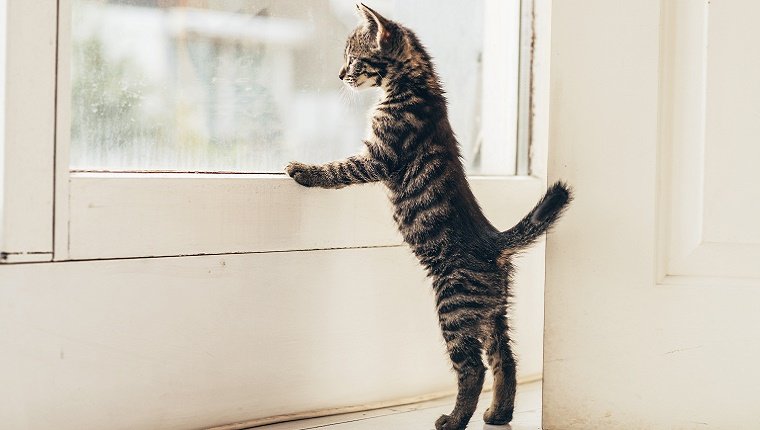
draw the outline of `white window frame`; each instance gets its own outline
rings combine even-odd
[[[4,87],[2,105],[10,108],[2,110],[4,125],[0,145],[0,262],[8,263],[17,262],[50,261],[53,255],[53,169],[55,154],[55,142],[56,30],[57,9],[55,1],[25,1],[3,0],[0,4],[2,10],[5,54],[0,61],[5,75],[2,83]]]
[[[21,108],[5,113],[4,172],[2,204],[2,244],[3,262],[58,261],[327,249],[402,246],[401,239],[391,221],[390,208],[381,185],[367,185],[338,191],[301,188],[285,175],[227,174],[78,173],[69,171],[70,85],[70,0],[25,1],[7,0],[7,105]],[[541,154],[545,154],[545,141],[532,140],[532,175],[470,177],[471,183],[482,206],[497,227],[508,228],[521,214],[525,206],[510,202],[533,202],[544,190],[545,178]],[[532,55],[528,28],[521,49],[523,57],[521,73],[530,72],[533,62],[525,63],[525,54]],[[530,133],[531,110],[522,108],[519,134]],[[519,89],[523,106],[531,92],[530,82],[523,79]],[[522,22],[530,22],[531,7],[524,7]]]

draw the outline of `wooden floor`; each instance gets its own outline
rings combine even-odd
[[[325,417],[268,425],[254,430],[305,430],[309,429],[332,430],[368,430],[372,429],[417,430],[434,429],[434,422],[442,414],[451,412],[455,398],[451,397],[422,403],[355,413]],[[492,426],[483,423],[482,416],[490,403],[492,393],[485,393],[481,396],[478,409],[467,428],[469,430],[496,430],[500,429],[519,430],[540,430],[541,410],[541,382],[535,382],[518,386],[514,419],[510,425],[500,426]]]

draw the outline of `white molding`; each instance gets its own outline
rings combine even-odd
[[[660,172],[659,227],[660,236],[658,277],[673,276],[687,276],[760,278],[760,244],[707,242],[704,237],[705,223],[705,150],[707,143],[707,101],[709,51],[709,5],[704,2],[663,2],[662,16],[660,105],[661,111],[659,168]]]
[[[520,8],[513,2],[504,2],[500,0],[485,0],[484,7],[483,36],[485,41],[482,54],[482,80],[481,123],[480,136],[482,140],[480,171],[484,174],[498,174],[506,171],[511,174],[516,174],[518,139],[519,98],[521,19]]]
[[[67,251],[70,259],[122,258],[342,248],[400,245],[401,239],[392,221],[391,211],[384,187],[380,184],[362,185],[339,190],[310,189],[302,187],[283,175],[208,174],[72,173],[70,181],[69,247]],[[484,208],[496,224],[505,229],[527,212],[543,192],[543,180],[527,177],[474,177],[471,183]]]
[[[546,179],[547,175],[550,105],[551,24],[551,12],[552,4],[551,0],[533,0],[531,14],[534,33],[531,46],[532,50],[530,57],[532,62],[529,100],[530,104],[527,114],[530,120],[528,157],[530,174],[535,177]],[[529,18],[524,14],[523,19]]]
[[[7,0],[0,0],[0,251],[4,248],[4,239],[5,233],[4,222],[4,211],[5,199],[4,195],[5,181],[4,177],[5,151],[6,140],[5,135],[6,97],[5,93],[6,83],[6,63],[7,31],[4,30],[7,28]]]
[[[515,175],[530,175],[532,171],[530,163],[532,131],[534,127],[535,84],[538,72],[536,68],[536,42],[537,38],[536,31],[536,0],[520,0],[519,41],[519,50],[517,102],[516,154]],[[547,36],[542,33],[542,37]]]
[[[672,275],[683,274],[683,268],[688,265],[689,255],[700,245],[703,207],[702,193],[704,154],[706,33],[707,29],[706,21],[707,5],[700,2],[664,2],[662,13],[660,108],[660,128],[661,138],[659,168],[662,172],[660,180],[661,194],[660,216],[664,243],[662,258],[663,274]]]
[[[59,9],[58,28],[58,64],[56,105],[56,137],[55,160],[55,191],[54,236],[53,241],[54,260],[60,261],[68,259],[69,225],[69,153],[71,133],[71,6],[71,0],[58,0]]]
[[[56,1],[8,0],[2,3],[6,8],[6,24],[1,31],[6,31],[5,80],[4,134],[1,139],[2,161],[0,168],[3,177],[0,207],[0,251],[12,255],[24,255],[35,261],[49,260],[52,249],[53,175],[56,54]]]

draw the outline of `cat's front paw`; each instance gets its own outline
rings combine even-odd
[[[316,178],[314,170],[315,170],[314,166],[298,162],[290,162],[285,169],[286,173],[301,185],[309,187],[316,185]]]

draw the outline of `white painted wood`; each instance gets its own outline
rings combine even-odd
[[[760,94],[760,87],[754,78],[760,67],[760,56],[746,55],[737,41],[746,38],[746,32],[753,27],[748,21],[760,15],[760,5],[751,1],[746,8],[728,1],[713,5],[697,2],[672,2],[667,4],[663,15],[667,30],[663,35],[663,66],[662,133],[661,158],[666,170],[662,185],[663,224],[669,232],[663,250],[661,276],[686,276],[690,275],[736,277],[760,279],[760,230],[753,225],[759,217],[760,206],[750,201],[760,199],[760,192],[754,184],[760,183],[760,173],[753,167],[760,158],[760,148],[757,144],[760,128],[756,119],[756,101]]]
[[[483,76],[482,87],[482,119],[480,132],[483,143],[481,149],[481,173],[486,174],[501,174],[506,170],[515,174],[516,163],[517,121],[519,69],[520,11],[513,1],[505,2],[498,0],[485,0],[484,11],[485,15],[483,24],[484,42],[482,57]]]
[[[4,235],[3,216],[4,210],[4,188],[5,182],[3,173],[5,145],[6,140],[4,130],[5,130],[6,102],[5,90],[6,84],[6,56],[7,34],[5,30],[7,27],[7,0],[0,0],[0,30],[0,59],[0,243],[2,243],[2,238]]]
[[[551,150],[549,165],[550,179],[565,178],[576,188],[576,201],[548,241],[547,256],[543,427],[547,429],[755,429],[760,427],[757,359],[760,355],[760,327],[756,310],[760,292],[750,256],[730,227],[719,235],[715,229],[730,223],[747,230],[744,240],[756,237],[757,227],[718,211],[708,216],[714,208],[733,205],[750,214],[757,210],[756,190],[744,192],[736,178],[756,178],[756,172],[748,173],[738,158],[756,156],[754,125],[746,121],[750,98],[757,100],[755,77],[760,73],[753,41],[758,39],[757,6],[751,1],[706,2],[641,0],[552,3]],[[683,266],[677,259],[681,248],[710,251],[710,257],[687,255]],[[714,132],[732,124],[737,129],[722,137]],[[693,168],[701,157],[704,168]],[[719,49],[722,56],[709,59]],[[749,70],[735,71],[739,64]],[[726,158],[738,163],[729,167]],[[714,185],[721,193],[711,194]],[[713,234],[718,243],[707,240]]]
[[[534,0],[532,13],[534,32],[534,38],[531,45],[532,51],[532,70],[530,106],[529,114],[531,119],[529,158],[529,168],[532,176],[543,179],[547,177],[547,171],[550,109],[549,98],[550,82],[551,12],[552,0]],[[524,21],[521,25],[526,25]]]
[[[71,237],[70,258],[79,259],[117,258],[143,256],[282,251],[296,249],[317,249],[380,246],[400,246],[405,249],[391,219],[389,204],[382,185],[368,185],[336,190],[317,190],[300,187],[288,178],[273,175],[251,178],[244,175],[137,175],[127,174],[103,175],[73,174],[71,185]],[[516,295],[518,304],[513,311],[517,321],[521,354],[521,372],[530,375],[541,374],[543,301],[543,244],[539,244],[533,251],[519,260],[522,283]],[[487,216],[500,228],[507,229],[527,213],[544,191],[543,181],[535,178],[495,177],[491,178],[471,178],[471,182]],[[98,196],[88,200],[81,196]]]
[[[143,430],[205,428],[280,414],[393,400],[453,389],[455,380],[449,366],[437,326],[432,293],[419,265],[405,247],[386,248],[9,265],[0,267],[0,398],[0,414],[5,429],[115,429]],[[523,325],[532,322],[533,312],[522,298],[539,289],[534,276],[541,270],[524,270],[517,280],[516,300],[520,305],[515,326],[521,379],[540,368],[540,360],[522,355],[533,343],[523,342]],[[542,254],[533,251],[520,260],[542,264]]]
[[[363,185],[337,190],[310,189],[302,187],[283,175],[113,174],[95,174],[75,173],[71,175],[69,228],[70,238],[68,253],[71,259],[87,259],[199,254],[398,245],[402,241],[392,221],[391,209],[382,184]],[[485,209],[499,228],[508,228],[530,209],[543,191],[543,182],[536,178],[473,178],[471,182]]]
[[[366,185],[337,190],[307,189],[282,175],[72,174],[69,257],[81,259],[285,250],[397,245],[402,242],[392,225],[391,213],[381,185]]]
[[[71,136],[71,22],[71,0],[58,0],[60,13],[58,19],[58,71],[57,75],[56,112],[55,185],[54,194],[55,202],[53,247],[54,255],[54,260],[61,261],[69,259],[68,247],[69,235],[69,205],[70,161],[69,152]]]
[[[709,4],[706,44],[706,87],[704,192],[705,198],[703,240],[708,243],[728,243],[754,246],[755,270],[760,268],[760,229],[756,226],[760,218],[760,204],[747,201],[760,199],[760,171],[757,166],[760,161],[760,78],[760,55],[749,40],[758,40],[757,21],[760,16],[760,2],[740,0],[728,0]],[[755,271],[755,276],[760,277],[760,271]]]
[[[534,0],[520,0],[520,17],[516,24],[519,26],[518,75],[517,81],[518,86],[516,95],[517,101],[516,114],[517,118],[516,137],[516,150],[515,175],[531,175],[530,157],[531,133],[533,126],[533,110],[535,51],[535,43],[536,37],[535,16],[536,6]]]
[[[0,176],[1,197],[0,208],[0,252],[9,257],[0,259],[0,263],[14,259],[14,255],[23,255],[22,259],[49,260],[52,250],[53,181],[55,86],[56,58],[56,2],[48,0],[6,0],[0,6],[4,8],[5,24],[1,30],[5,32],[4,89],[4,126],[0,140],[1,159]]]

